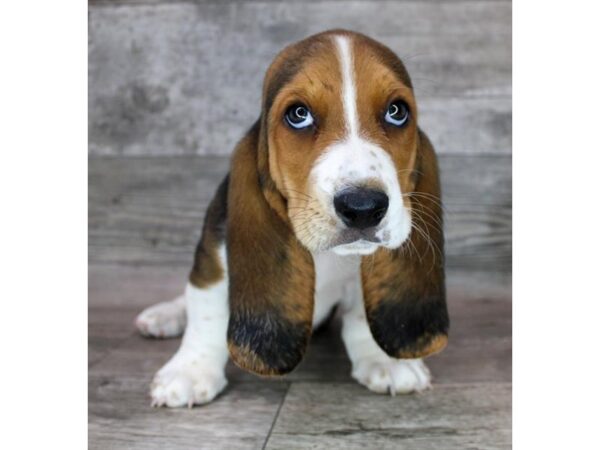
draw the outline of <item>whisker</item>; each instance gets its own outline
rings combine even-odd
[[[445,213],[451,213],[446,206],[439,198],[431,194],[415,192],[407,193],[402,194],[403,197],[407,197],[417,202],[423,206],[431,209],[429,205],[423,205],[420,201],[429,201],[433,202],[436,206],[440,207]]]
[[[307,204],[308,204],[311,202],[313,202],[313,200],[306,198],[291,197],[287,197],[288,204],[291,201],[303,202]]]
[[[437,217],[431,213],[424,210],[422,206],[423,205],[420,205],[422,210],[418,211],[417,210],[413,208],[409,209],[416,214],[423,214],[433,220],[436,226],[436,228],[439,232],[443,231],[443,224],[441,220]]]
[[[299,194],[307,198],[312,199],[314,198],[308,194],[304,192],[292,189],[286,188],[288,189],[285,189],[284,193],[292,192],[296,194]]]
[[[435,197],[428,197],[423,194],[417,193],[413,193],[409,195],[403,193],[403,197],[407,197],[413,200],[421,202],[425,202],[426,201],[431,202],[435,205],[441,207],[442,209],[445,207],[442,201]]]
[[[440,257],[443,256],[442,252],[440,248],[437,244],[435,240],[431,238],[431,234],[429,230],[428,224],[424,221],[422,217],[419,217],[419,219],[423,224],[427,230],[428,236],[431,243],[437,250]],[[442,233],[442,230],[437,230],[441,233]]]
[[[442,259],[443,255],[441,250],[435,241],[430,238],[429,229],[425,221],[417,214],[415,214],[415,218],[418,218],[427,230],[427,234],[413,221],[412,225],[421,235],[425,240],[428,246],[432,253],[433,259],[432,265],[428,273],[435,267],[436,261],[436,249],[438,254]]]
[[[407,248],[411,251],[410,252],[412,257],[412,250],[414,249],[415,254],[418,259],[420,264],[424,263],[423,262],[422,257],[419,252],[415,245],[412,241],[412,238],[409,238],[407,241],[409,245]]]
[[[316,211],[315,209],[309,206],[295,206],[293,207],[289,207],[286,209],[290,210],[294,210],[311,211]]]
[[[441,198],[432,194],[423,192],[414,191],[406,193],[403,193],[402,196],[415,197],[421,197],[432,200],[433,201],[441,205],[442,203]]]
[[[396,171],[397,173],[408,172],[413,172],[419,174],[419,175],[423,175],[423,172],[420,171],[415,169],[400,169]]]
[[[413,222],[413,227],[423,238],[427,244],[427,249],[424,254],[425,256],[427,252],[426,251],[431,250],[433,258],[433,264],[435,264],[435,252],[433,248],[430,243],[430,240],[424,231],[418,226],[414,223]]]

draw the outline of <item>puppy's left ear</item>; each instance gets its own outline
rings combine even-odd
[[[449,323],[445,297],[445,287],[441,198],[437,162],[431,143],[423,132],[419,131],[419,146],[417,150],[417,162],[414,173],[414,192],[404,193],[410,200],[412,227],[409,239],[397,250],[379,249],[373,256],[363,257],[361,271],[365,308],[372,335],[380,347],[389,355],[396,358],[421,358],[440,351],[446,346]]]

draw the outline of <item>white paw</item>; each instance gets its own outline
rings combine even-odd
[[[207,369],[207,361],[196,360],[180,364],[168,364],[156,374],[151,385],[152,406],[158,407],[162,406],[173,407],[187,406],[191,408],[195,404],[204,404],[213,400],[227,385],[227,380],[222,372]]]
[[[135,324],[140,333],[145,336],[160,338],[178,337],[183,333],[186,323],[185,302],[182,296],[172,301],[162,302],[147,308],[138,315],[135,321]]]
[[[421,359],[405,360],[386,358],[367,358],[357,361],[353,368],[352,375],[357,381],[372,391],[379,393],[402,394],[414,392],[420,392],[427,389],[431,386],[431,376],[429,370]]]

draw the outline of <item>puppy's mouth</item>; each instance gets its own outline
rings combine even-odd
[[[362,241],[365,243],[372,243],[376,244],[381,243],[381,239],[376,234],[377,230],[374,228],[361,230],[357,229],[345,229],[340,232],[337,237],[333,242],[332,247],[333,247],[355,243]]]
[[[346,229],[341,231],[331,244],[331,249],[336,253],[343,255],[366,255],[374,252],[383,244],[380,236],[377,236],[377,229],[373,228],[371,229],[362,230],[354,229]]]

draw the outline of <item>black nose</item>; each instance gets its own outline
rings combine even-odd
[[[342,191],[334,197],[334,206],[337,214],[348,227],[353,228],[363,229],[375,226],[381,222],[388,208],[389,200],[387,195],[379,190],[353,188]]]

